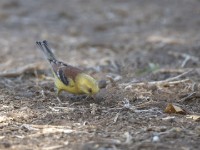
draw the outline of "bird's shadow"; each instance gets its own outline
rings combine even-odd
[[[75,95],[67,93],[63,93],[59,95],[59,100],[60,98],[61,103],[68,103],[70,105],[87,105],[92,103],[99,104],[101,103],[101,100],[102,102],[104,98],[98,95],[91,96],[85,95]]]

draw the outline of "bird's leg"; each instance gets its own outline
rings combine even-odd
[[[62,91],[62,89],[57,89],[56,94],[56,95],[58,102],[62,104],[61,99],[60,101],[59,95]]]
[[[59,95],[62,91],[62,89],[57,89],[56,94],[58,98]]]

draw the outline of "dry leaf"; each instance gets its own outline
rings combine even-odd
[[[200,115],[187,115],[186,118],[189,118],[194,120],[195,121],[200,121]]]
[[[165,109],[165,111],[163,112],[168,113],[175,113],[182,114],[186,114],[186,111],[181,108],[180,107],[175,105],[171,103],[169,103]]]

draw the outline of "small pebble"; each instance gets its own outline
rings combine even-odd
[[[154,137],[153,135],[153,140],[151,141],[155,142],[159,142],[160,140],[159,136],[155,135]]]

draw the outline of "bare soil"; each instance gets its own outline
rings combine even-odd
[[[200,0],[95,0],[18,0],[0,0],[0,149],[32,150],[30,149],[53,150],[69,149],[78,150],[127,150],[131,149],[144,150],[160,149],[165,150],[173,149],[182,150],[200,150],[200,126],[199,119],[188,118],[192,115],[200,116],[200,4]],[[57,100],[49,64],[34,44],[39,40],[47,40],[54,49],[55,54],[63,61],[81,68],[98,79],[107,81],[107,86],[93,97],[77,96],[64,92],[60,95],[61,103]],[[170,103],[183,109],[184,113],[166,113],[165,108]]]

